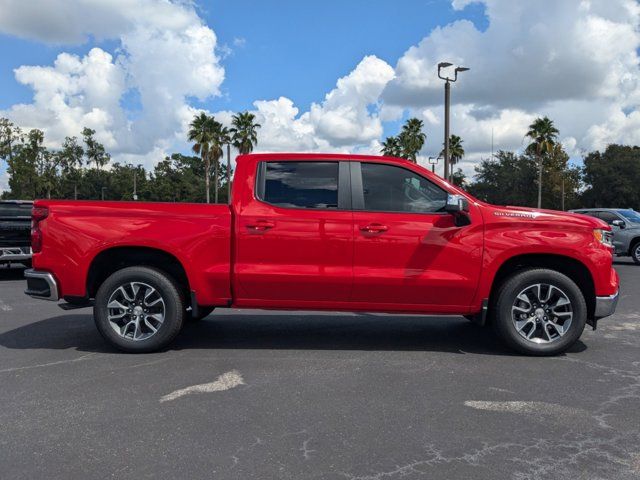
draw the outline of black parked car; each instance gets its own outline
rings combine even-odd
[[[30,234],[32,201],[11,201],[0,201],[0,264],[13,263],[20,263],[30,266],[31,260],[31,245]]]

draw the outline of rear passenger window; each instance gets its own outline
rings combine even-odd
[[[318,209],[338,209],[338,162],[267,162],[264,171],[264,190],[259,195],[261,199],[269,203],[280,207]]]

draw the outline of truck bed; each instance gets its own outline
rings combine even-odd
[[[61,296],[82,297],[87,295],[86,282],[90,266],[98,254],[113,249],[130,247],[142,250],[146,247],[161,250],[174,257],[183,265],[192,290],[198,291],[198,303],[210,305],[222,305],[230,301],[230,271],[231,213],[228,205],[214,205],[185,203],[37,200],[35,207],[48,207],[49,215],[41,224],[44,240],[42,253],[33,255],[34,268],[54,272],[63,280]]]

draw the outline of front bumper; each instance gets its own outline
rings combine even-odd
[[[0,247],[0,263],[9,262],[18,262],[27,260],[31,259],[32,255],[31,247]]]
[[[619,290],[614,295],[601,297],[599,296],[596,297],[596,303],[594,315],[595,319],[603,318],[611,315],[615,312],[619,298]]]
[[[57,283],[53,275],[48,272],[38,271],[31,269],[27,269],[24,274],[27,281],[27,289],[24,293],[34,298],[55,301],[59,301],[59,291]]]

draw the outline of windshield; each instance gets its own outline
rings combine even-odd
[[[628,220],[635,223],[640,223],[640,213],[637,212],[633,210],[620,210],[619,213],[625,217]]]

